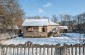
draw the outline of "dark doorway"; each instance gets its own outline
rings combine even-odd
[[[46,31],[46,27],[44,27],[46,26],[42,27],[42,32],[45,32]]]

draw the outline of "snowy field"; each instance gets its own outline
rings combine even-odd
[[[51,45],[62,44],[60,45],[66,44],[64,43],[71,45],[69,44],[74,44],[72,45],[79,43],[81,43],[80,39],[83,39],[84,35],[85,34],[73,33],[66,33],[66,36],[55,37],[43,38],[28,38],[18,37],[8,40],[4,40],[0,42],[3,44],[7,44],[5,45],[13,44],[17,45],[18,44],[24,44],[29,41],[33,43],[34,44],[42,44],[40,45],[47,44]],[[32,50],[32,48],[31,47],[29,51],[28,50],[28,48],[26,48],[25,52],[26,50],[25,55],[28,55],[28,52],[29,52],[29,55],[31,55],[32,55],[32,51],[33,53],[35,55],[36,55],[37,52],[37,54],[38,55],[40,55],[40,49],[39,47],[36,52],[36,49],[35,47],[34,50],[33,48],[34,52]],[[47,48],[43,49],[42,47],[41,51],[41,55],[45,55],[43,54],[47,55],[51,55],[51,49],[50,47],[47,51]],[[7,52],[8,50],[7,55],[17,55],[17,48],[14,48],[15,53],[14,51],[13,53],[13,49],[12,47],[10,51],[10,48],[8,48]],[[19,52],[18,55],[24,55],[24,48],[19,48],[18,51]],[[72,52],[71,48],[70,47],[69,49],[65,50],[67,51],[67,55],[72,55],[71,51]],[[58,51],[54,48],[53,47],[52,55],[55,55],[55,51]],[[75,55],[75,46],[73,49],[73,55]],[[77,50],[76,54],[79,55],[79,49],[78,47]],[[80,55],[83,55],[83,48],[81,48],[81,54]],[[5,51],[3,52],[6,52],[6,48]],[[0,50],[0,52],[1,52],[1,51]],[[11,53],[10,54],[10,52],[11,52]],[[49,52],[49,53],[48,54],[48,52]]]
[[[42,38],[27,38],[17,37],[13,39],[7,40],[2,41],[1,43],[3,44],[7,44],[7,45],[11,44],[15,44],[15,45],[19,44],[23,44],[27,42],[28,41],[30,41],[34,44],[39,44],[43,45],[44,44],[48,44],[52,45],[53,44],[54,45],[60,43],[62,46],[64,43],[69,44],[75,44],[80,43],[80,38],[81,36],[81,40],[84,36],[83,34],[73,33],[67,33],[65,34],[69,36],[64,36],[56,37]]]
[[[85,34],[75,33],[66,33],[66,35],[70,36],[68,37],[77,38],[85,38]]]

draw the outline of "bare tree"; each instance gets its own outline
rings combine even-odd
[[[3,25],[7,26],[5,28],[11,27],[9,28],[14,28],[14,26],[19,26],[17,27],[21,28],[22,19],[23,15],[23,12],[20,8],[19,4],[16,2],[19,0],[0,0],[0,5],[4,8],[5,14],[5,16],[3,13],[3,18],[4,16],[3,21]]]
[[[71,30],[70,26],[71,28],[71,16],[67,14],[63,15],[61,15],[61,19],[62,18],[64,23],[63,24],[68,26],[68,29]]]
[[[53,22],[57,23],[58,20],[57,19],[56,15],[53,15],[51,19]]]

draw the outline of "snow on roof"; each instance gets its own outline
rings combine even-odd
[[[60,25],[58,24],[53,22],[47,19],[25,19],[22,25],[23,26],[41,26],[54,25]]]
[[[57,26],[57,28],[62,29],[68,29],[68,27],[66,26]]]

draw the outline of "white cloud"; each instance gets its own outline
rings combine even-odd
[[[49,3],[49,2],[45,4],[44,3],[43,7],[49,7],[53,4],[51,3]]]
[[[38,11],[39,13],[43,13],[45,11],[41,8],[39,8]]]
[[[44,13],[45,11],[44,10],[52,5],[53,4],[48,2],[46,3],[40,8],[38,10],[39,13]]]

